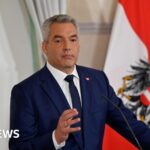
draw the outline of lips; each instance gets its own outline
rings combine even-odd
[[[74,57],[75,56],[71,55],[66,54],[62,56],[63,58],[68,59],[73,59]]]

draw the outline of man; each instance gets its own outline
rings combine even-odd
[[[19,139],[12,138],[10,139],[9,146],[11,150],[52,150],[56,149],[69,150],[98,150],[102,149],[102,145],[105,123],[107,123],[112,127],[137,146],[137,143],[121,114],[116,107],[119,107],[124,114],[128,119],[128,121],[135,135],[143,149],[146,150],[150,149],[150,131],[148,127],[141,122],[136,120],[134,115],[124,107],[120,99],[115,94],[113,90],[109,84],[105,74],[101,71],[76,65],[80,47],[78,33],[78,28],[74,19],[67,15],[56,15],[44,21],[43,28],[43,39],[42,48],[47,57],[47,63],[42,69],[27,79],[15,86],[12,91],[11,102],[11,106],[10,129],[14,130],[18,128],[20,135]]]

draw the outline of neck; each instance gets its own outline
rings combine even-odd
[[[62,68],[56,68],[67,74],[71,74],[73,72],[74,68],[74,66],[72,67],[68,67],[64,68],[60,69]]]

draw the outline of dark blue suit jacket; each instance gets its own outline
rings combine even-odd
[[[17,139],[11,138],[9,142],[9,146],[11,150],[54,150],[54,146],[52,140],[52,131],[56,128],[58,120],[63,111],[70,108],[64,95],[61,89],[56,81],[46,66],[27,79],[23,81],[14,87],[12,91],[11,102],[10,125],[10,129],[19,129],[20,137]],[[130,132],[119,111],[110,103],[104,99],[103,95],[109,98],[114,103],[119,106],[126,116],[134,132],[142,146],[146,150],[150,149],[150,129],[145,125],[141,122],[136,120],[134,115],[128,110],[124,107],[120,99],[116,97],[115,93],[109,84],[105,74],[101,71],[79,66],[77,66],[77,70],[80,78],[80,82],[82,97],[83,119],[84,143],[84,150],[101,150],[102,148],[103,138],[105,123],[107,123],[116,130],[129,140],[136,145],[135,141],[132,136]],[[61,149],[65,150],[81,150],[81,144],[78,138],[76,133],[70,134],[69,138],[66,142],[66,146]]]

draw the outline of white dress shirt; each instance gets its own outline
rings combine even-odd
[[[46,66],[47,66],[48,69],[51,73],[59,85],[63,92],[65,96],[70,107],[72,108],[72,103],[71,96],[69,90],[69,83],[63,79],[65,79],[65,78],[68,74],[65,73],[55,68],[47,62]],[[79,93],[80,99],[81,101],[81,96],[80,83],[79,76],[76,69],[76,67],[75,65],[73,72],[70,74],[74,75],[73,81],[74,81],[75,86],[76,86]],[[57,150],[65,146],[65,142],[64,142],[60,144],[58,144],[55,138],[55,134],[54,136],[55,131],[55,129],[52,134],[52,137],[55,148]],[[81,103],[82,105],[82,100]]]

